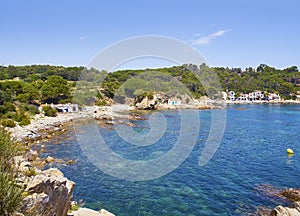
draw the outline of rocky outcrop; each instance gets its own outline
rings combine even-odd
[[[109,212],[104,209],[99,210],[101,211],[96,211],[89,209],[85,208],[82,208],[78,209],[78,210],[68,214],[68,216],[115,216],[115,215]]]
[[[144,110],[152,110],[157,109],[157,101],[153,99],[149,99],[147,96],[143,98],[140,102],[135,104],[135,106],[137,109]]]
[[[18,156],[14,157],[15,165],[19,172],[19,176],[17,179],[18,185],[24,189],[21,211],[18,215],[31,215],[54,216],[64,216],[68,215],[81,216],[90,216],[94,215],[103,216],[114,216],[113,214],[103,209],[98,212],[85,208],[81,208],[77,211],[67,214],[71,206],[72,194],[75,184],[75,183],[67,179],[61,171],[55,168],[52,168],[42,171],[35,166],[37,162],[46,160],[38,157],[38,153],[36,151],[30,150],[23,156]]]
[[[123,106],[123,108],[120,104],[120,106],[115,105],[113,106],[105,106],[95,107],[94,114],[94,118],[98,120],[104,120],[121,119],[126,119],[129,117],[128,114],[121,114],[121,112],[128,112],[129,107],[127,106]]]
[[[270,215],[273,216],[300,216],[300,189],[299,189],[290,188],[285,190],[280,193],[281,196],[286,198],[290,201],[294,203],[288,207],[278,206],[271,211]]]
[[[295,202],[290,206],[289,207],[277,206],[276,208],[271,211],[270,216],[300,216],[300,202]]]
[[[47,138],[47,139],[51,138],[54,133],[59,133],[63,131],[64,129],[62,125],[75,119],[83,119],[92,115],[93,114],[87,111],[85,112],[81,112],[66,114],[58,114],[57,117],[49,117],[45,116],[42,114],[38,114],[33,117],[30,124],[25,126],[21,126],[17,125],[16,127],[7,129],[18,142],[26,143],[27,142],[32,142],[36,140],[39,140]],[[51,134],[48,133],[51,132]]]
[[[31,181],[29,181],[26,190],[28,194],[23,201],[22,213],[24,214],[33,212],[39,215],[52,216],[56,216],[60,215],[62,216],[66,215],[70,207],[72,196],[73,189],[75,185],[75,183],[65,178],[62,172],[55,168],[53,168],[43,171],[39,174],[33,177]]]
[[[15,166],[18,171],[17,184],[26,190],[22,194],[23,198],[21,210],[17,215],[32,215],[55,216],[66,216],[71,206],[72,193],[75,185],[75,183],[65,178],[62,172],[54,168],[42,171],[40,169],[47,163],[57,162],[60,161],[50,156],[45,159],[39,157],[38,152],[30,149],[25,155],[14,157]],[[38,143],[40,139],[50,139],[56,131],[57,133],[65,131],[63,124],[72,120],[83,119],[93,116],[93,113],[88,110],[85,112],[80,112],[67,115],[63,114],[58,114],[56,118],[50,117],[46,117],[42,115],[36,115],[29,125],[23,127],[19,126],[7,129],[12,133],[14,139],[25,144],[32,143],[35,141]],[[114,216],[114,215],[105,210],[100,210],[99,215],[102,216]],[[66,164],[72,164],[76,161],[68,160]],[[124,117],[115,113],[115,116]]]
[[[296,202],[296,201],[300,201],[300,189],[290,188],[285,190],[280,194],[285,197],[291,201]]]
[[[30,161],[28,162],[35,161],[38,157],[38,152],[35,150],[30,150],[30,151],[26,153],[24,157],[26,159],[24,160]]]

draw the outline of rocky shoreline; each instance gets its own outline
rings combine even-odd
[[[103,107],[85,107],[84,111],[82,111],[71,113],[58,113],[56,117],[47,117],[42,114],[38,114],[33,117],[30,124],[25,126],[17,126],[13,128],[8,128],[8,130],[11,134],[14,139],[18,142],[27,143],[32,143],[44,139],[51,138],[54,133],[64,132],[65,128],[64,126],[69,123],[76,120],[77,121],[92,119],[100,120],[108,124],[115,123],[123,123],[121,119],[129,119],[133,117],[126,113],[121,113],[129,109],[129,106],[117,106],[113,108],[106,106]]]
[[[266,196],[279,199],[282,203],[290,203],[285,206],[285,207],[281,205],[277,206],[273,209],[269,209],[263,206],[258,207],[254,215],[263,216],[299,216],[300,214],[300,189],[298,188],[284,188],[282,189],[273,187],[272,185],[264,184],[256,186],[256,189],[258,192],[263,194]]]
[[[220,103],[231,104],[283,104],[281,105],[288,104],[300,104],[300,100],[274,100],[266,101],[262,100],[250,101],[233,101],[228,100],[224,101],[220,101],[219,103],[222,102]]]
[[[259,100],[250,101],[250,100],[245,101],[239,100],[212,100],[205,96],[198,99],[188,97],[188,103],[187,103],[183,100],[175,100],[174,98],[174,104],[170,103],[162,103],[162,98],[153,97],[151,99],[146,96],[146,97],[141,100],[141,101],[134,103],[134,104],[133,108],[137,110],[152,110],[187,109],[200,109],[198,110],[207,109],[221,109],[226,108],[226,105],[235,104],[245,104],[243,105],[250,104],[300,104],[300,100]]]
[[[55,159],[50,156],[46,158],[40,158],[37,151],[33,151],[30,146],[40,142],[41,140],[50,139],[56,134],[64,132],[68,123],[70,123],[75,120],[80,120],[95,117],[93,108],[89,107],[89,108],[81,112],[66,114],[59,114],[55,117],[47,117],[41,114],[34,116],[30,124],[22,127],[18,126],[8,129],[13,139],[25,146],[28,150],[24,155],[15,157],[15,163],[19,173],[18,184],[24,188],[22,206],[20,215],[32,215],[55,216],[59,215],[64,216],[66,215],[71,216],[113,216],[115,215],[103,209],[96,211],[85,208],[76,208],[76,211],[71,211],[76,204],[76,202],[72,201],[73,196],[72,193],[76,183],[68,179],[67,179],[61,171],[55,168],[44,170],[42,170],[45,164],[55,162]],[[123,118],[128,117],[107,111],[97,111],[98,115],[104,116],[108,119],[115,118]]]

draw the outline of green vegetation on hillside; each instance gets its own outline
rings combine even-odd
[[[58,103],[69,102],[73,100],[70,94],[71,85],[66,80],[59,76],[55,75],[52,75],[47,77],[46,81],[39,80],[28,82],[21,80],[8,80],[0,82],[0,121],[3,126],[14,126],[12,121],[19,122],[19,125],[26,125],[30,123],[30,117],[38,113],[38,106],[43,103]]]
[[[147,89],[147,85],[153,86],[163,83],[162,80],[157,80],[153,79],[146,82],[140,75],[141,74],[149,73],[149,75],[157,72],[169,75],[173,77],[180,82],[182,82],[195,98],[206,95],[212,95],[216,94],[217,81],[219,80],[222,90],[232,90],[239,94],[240,93],[248,93],[256,90],[260,90],[264,92],[271,92],[278,93],[285,99],[293,99],[300,89],[300,73],[295,66],[281,70],[262,64],[257,69],[249,68],[243,70],[239,68],[232,68],[232,69],[220,67],[210,68],[205,65],[202,65],[198,67],[194,65],[188,65],[176,66],[169,68],[164,68],[149,70],[130,70],[118,71],[107,75],[106,79],[103,83],[104,93],[109,97],[113,97],[116,90],[125,87],[129,97],[136,96],[134,92],[139,93],[139,87],[133,83],[130,85],[122,85],[128,80],[132,79],[141,86]],[[211,81],[208,86],[205,87],[201,84],[206,82]],[[192,73],[191,71],[195,72],[197,74]]]
[[[61,103],[74,102],[80,105],[86,104],[91,105],[95,104],[100,105],[106,105],[109,99],[114,98],[115,101],[124,102],[126,97],[132,98],[136,98],[142,95],[157,91],[164,92],[170,95],[187,93],[196,98],[207,95],[213,98],[220,98],[219,89],[236,91],[237,96],[241,93],[248,93],[256,90],[260,90],[266,93],[268,92],[277,93],[284,99],[294,99],[300,90],[300,73],[297,67],[293,66],[282,70],[262,64],[255,69],[250,67],[243,70],[240,68],[229,68],[219,67],[211,68],[203,64],[199,66],[188,64],[166,68],[138,70],[125,70],[108,73],[105,71],[99,71],[93,68],[89,69],[82,67],[68,67],[43,65],[21,66],[10,66],[6,67],[0,66],[0,124],[5,126],[12,127],[17,123],[21,125],[25,125],[30,123],[30,117],[38,112],[37,107],[41,104]]]
[[[222,85],[224,89],[232,90],[238,93],[242,92],[247,93],[251,92],[255,90],[260,90],[264,92],[270,92],[279,93],[282,98],[287,99],[294,99],[297,93],[300,89],[300,73],[297,67],[295,66],[290,67],[283,70],[277,69],[273,67],[268,66],[264,64],[260,64],[256,70],[250,67],[243,70],[239,68],[235,68],[231,69],[227,68],[214,68],[214,69],[220,78]]]
[[[30,82],[34,81],[41,80],[45,81],[49,76],[55,75],[60,76],[66,80],[73,81],[77,81],[81,73],[84,68],[82,67],[65,67],[61,66],[39,65],[32,65],[30,66],[15,66],[1,67],[0,65],[0,80],[4,80],[11,79],[18,77],[26,82]]]

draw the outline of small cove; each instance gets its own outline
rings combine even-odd
[[[77,200],[83,199],[88,207],[96,209],[104,208],[119,216],[128,215],[248,215],[254,212],[258,206],[264,206],[272,208],[283,201],[262,194],[256,187],[262,184],[268,184],[278,187],[299,187],[300,151],[300,105],[272,105],[233,105],[228,107],[226,127],[222,141],[214,157],[203,168],[198,165],[199,156],[202,151],[209,133],[211,121],[211,110],[199,110],[200,124],[200,130],[195,147],[189,157],[173,172],[154,180],[138,182],[131,182],[117,179],[106,174],[93,165],[83,153],[77,141],[73,129],[51,140],[47,143],[39,143],[45,146],[45,152],[40,155],[44,157],[50,155],[56,158],[76,160],[75,164],[70,165],[58,164],[52,164],[47,166],[57,167],[63,171],[66,177],[76,182],[74,197]],[[99,126],[98,130],[110,148],[125,157],[138,160],[142,158],[146,160],[160,156],[170,150],[177,137],[180,130],[179,113],[175,111],[159,111],[166,117],[168,126],[166,133],[155,145],[148,147],[137,147],[123,141],[114,130]],[[139,126],[135,130],[141,133],[147,133],[149,129],[148,121],[133,121]],[[288,147],[292,148],[297,153],[290,159],[285,152]],[[82,124],[82,131],[88,131],[90,124]],[[245,110],[236,110],[240,107],[245,107]],[[145,112],[146,117],[152,112]]]

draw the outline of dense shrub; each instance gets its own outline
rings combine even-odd
[[[42,109],[46,117],[47,116],[53,117],[57,116],[57,110],[53,108],[50,106],[44,106]]]
[[[103,106],[107,105],[106,101],[104,100],[98,100],[100,101],[96,102],[96,105],[99,106]]]
[[[11,138],[9,133],[2,127],[0,127],[0,216],[7,216],[14,215],[19,210],[22,199],[22,194],[23,190],[17,185],[17,179],[18,175],[15,166],[12,164],[14,163],[13,158],[19,153],[18,148],[15,142]]]
[[[28,104],[20,104],[19,109],[20,107],[20,110],[27,113],[31,115],[35,115],[40,113],[37,106],[32,105]]]
[[[0,105],[0,113],[1,115],[5,114],[9,112],[15,112],[16,110],[15,106],[11,103],[6,102],[2,105]]]
[[[15,112],[7,112],[4,116],[7,118],[12,119],[16,121],[17,115],[17,113]]]
[[[10,127],[11,128],[16,126],[15,122],[11,119],[2,119],[0,122],[2,126],[6,127]]]
[[[20,127],[21,126],[29,125],[31,121],[30,122],[30,117],[27,116],[27,115],[23,115],[25,116],[22,116],[22,118],[19,123]]]
[[[8,112],[15,112],[16,110],[15,106],[11,103],[7,102],[5,102],[4,105],[5,111]]]
[[[22,126],[30,124],[30,117],[27,115],[22,111],[21,112],[17,112],[14,118],[13,119],[18,122],[20,122],[18,123]]]
[[[40,113],[38,107],[33,105],[29,105],[27,106],[27,110],[31,115],[35,115]]]

